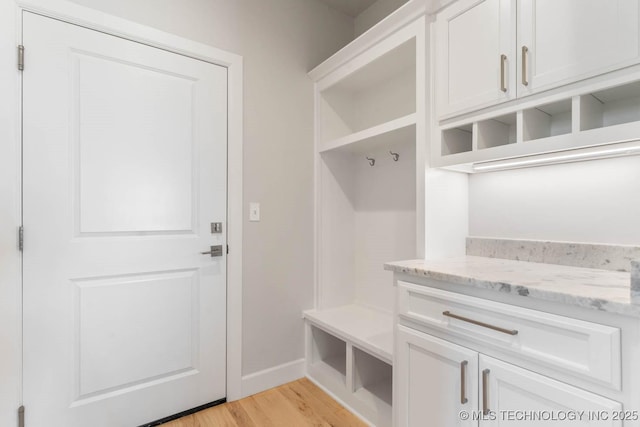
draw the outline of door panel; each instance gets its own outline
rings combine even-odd
[[[403,406],[394,408],[396,416],[396,424],[400,427],[422,427],[426,425],[454,427],[471,427],[478,422],[472,418],[465,420],[460,417],[460,412],[464,410],[471,414],[478,409],[478,384],[477,380],[478,360],[478,353],[468,349],[399,325],[396,334],[397,348],[396,364],[397,374],[393,377],[397,383],[395,388],[398,394],[396,401]],[[463,371],[466,402],[462,404]],[[461,365],[466,362],[464,369]]]
[[[483,382],[483,372],[486,371],[487,387],[488,394],[487,407],[491,414],[480,420],[480,427],[498,426],[503,427],[516,427],[524,425],[543,425],[547,427],[564,427],[570,422],[560,417],[561,413],[573,412],[586,414],[601,412],[611,416],[599,420],[595,419],[589,420],[588,414],[579,420],[573,420],[569,423],[578,427],[621,427],[622,423],[613,419],[612,413],[623,410],[621,404],[603,397],[546,377],[484,355],[480,355],[479,382]],[[532,421],[526,422],[514,415],[515,411],[520,411],[520,418],[526,413],[555,414],[555,419],[546,419],[542,421]],[[480,399],[484,401],[484,395]]]
[[[126,63],[115,58],[101,58],[81,52],[72,52],[71,57],[74,74],[71,83],[76,91],[76,99],[72,119],[78,130],[77,149],[80,156],[76,165],[79,191],[79,227],[81,233],[149,231],[193,231],[193,147],[192,124],[194,120],[194,81],[190,77],[170,74],[161,69],[144,68],[139,64]]]
[[[110,427],[139,425],[225,397],[226,317],[226,254],[216,258],[200,254],[214,245],[226,245],[226,233],[211,234],[210,222],[226,222],[227,73],[225,68],[26,12],[23,19],[28,66],[23,73],[23,166],[25,246],[24,255],[24,402],[29,407],[28,422],[32,427]]]
[[[436,56],[439,116],[448,115],[503,102],[516,96],[516,83],[514,78],[516,70],[515,46],[512,45],[516,35],[515,20],[515,4],[509,0],[464,0],[456,3],[438,14],[436,24]],[[504,65],[501,60],[501,55],[505,55]],[[504,82],[500,79],[504,72]]]
[[[638,62],[640,29],[639,24],[639,6],[636,0],[523,0],[518,15],[518,62],[520,68],[526,63],[525,78],[530,83],[525,87],[520,76],[518,86],[519,96],[536,92],[609,71],[613,69]],[[522,49],[523,45],[529,49],[524,62]]]

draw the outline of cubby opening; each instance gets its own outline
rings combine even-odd
[[[416,39],[410,39],[362,67],[320,93],[320,102],[322,121],[322,142],[328,142],[412,114],[416,112]]]
[[[472,151],[473,141],[473,125],[471,124],[444,130],[442,132],[442,140],[441,155],[443,156]]]
[[[346,342],[312,325],[311,327],[312,343],[311,366],[319,367],[329,375],[343,384],[346,384]]]
[[[572,129],[572,99],[568,99],[552,103],[523,111],[523,123],[524,141],[528,141],[571,133]]]
[[[354,380],[353,385],[355,394],[359,396],[362,400],[374,407],[378,407],[382,404],[390,407],[392,403],[392,366],[385,362],[355,347],[353,348],[354,366]]]
[[[516,143],[517,139],[516,125],[517,119],[516,113],[514,113],[479,122],[477,130],[478,136],[477,145],[478,143],[478,149],[483,149]]]
[[[580,97],[580,128],[582,131],[599,128],[640,121],[640,82],[636,82],[585,95]]]
[[[383,264],[390,260],[415,258],[417,245],[416,202],[416,159],[415,136],[405,139],[400,139],[388,144],[350,152],[335,150],[322,153],[320,165],[321,192],[320,229],[319,245],[321,297],[316,308],[320,311],[347,305],[357,304],[392,314],[394,296],[392,282],[392,273],[382,269]]]

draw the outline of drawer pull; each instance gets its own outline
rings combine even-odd
[[[478,321],[464,317],[451,313],[448,311],[444,311],[442,314],[445,316],[463,321],[469,323],[484,327],[490,329],[513,336],[518,334],[518,330],[512,330],[503,328]]]
[[[489,393],[488,386],[490,369],[486,369],[482,371],[482,377],[483,399],[483,412],[482,410],[483,415],[488,415],[490,411],[489,406],[489,397],[488,395]]]
[[[466,396],[466,374],[467,370],[468,362],[469,361],[465,360],[460,363],[461,379],[461,404],[465,404],[469,401],[468,400]]]

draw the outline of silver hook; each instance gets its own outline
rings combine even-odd
[[[369,162],[370,166],[374,166],[375,164],[375,159],[373,158],[369,158],[367,155],[366,158]]]
[[[393,159],[393,160],[397,162],[399,159],[399,154],[397,153],[395,153],[391,151],[389,153],[392,155]]]

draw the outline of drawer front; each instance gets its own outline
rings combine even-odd
[[[618,390],[621,388],[621,360],[620,329],[473,297],[398,281],[398,313],[401,318],[455,336],[489,345],[546,366],[566,371]]]

